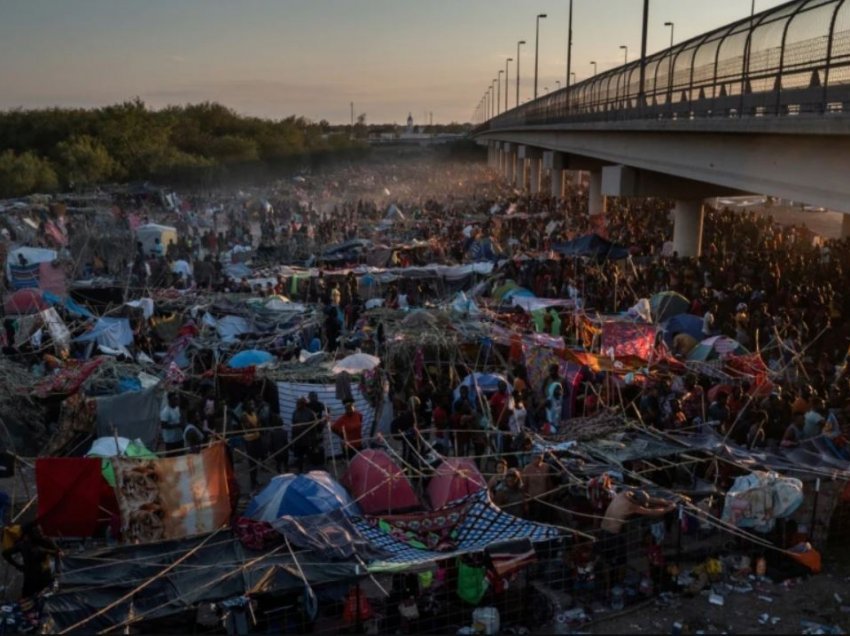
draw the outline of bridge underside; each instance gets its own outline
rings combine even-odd
[[[678,185],[668,196],[683,197],[691,182],[694,186],[693,197],[715,196],[704,192],[703,185],[718,186],[717,192],[739,193],[749,192],[780,197],[839,211],[850,212],[850,149],[847,137],[818,134],[747,133],[666,131],[626,131],[534,129],[516,130],[506,128],[479,133],[475,138],[480,142],[503,142],[563,153],[568,156],[567,162],[577,166],[589,161],[611,166],[626,166],[634,169],[687,180]],[[627,196],[664,196],[663,188],[653,187],[639,193],[641,180],[626,172],[618,181],[625,187],[621,192],[605,192]]]

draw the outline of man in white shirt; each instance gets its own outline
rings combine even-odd
[[[167,451],[179,450],[182,446],[183,442],[183,432],[182,417],[180,409],[178,396],[173,393],[169,393],[167,401],[160,413],[161,432],[166,452]]]

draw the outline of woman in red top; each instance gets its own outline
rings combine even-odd
[[[352,400],[344,401],[345,413],[335,420],[330,429],[337,435],[343,439],[343,447],[346,458],[350,459],[355,453],[361,449],[362,439],[362,414],[356,411]]]

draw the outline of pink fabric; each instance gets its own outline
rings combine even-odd
[[[42,262],[39,266],[39,273],[40,289],[48,291],[58,296],[63,297],[67,295],[66,275],[63,266],[55,266],[50,262]]]

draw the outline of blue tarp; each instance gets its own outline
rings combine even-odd
[[[133,333],[128,319],[124,318],[109,318],[103,317],[97,319],[93,329],[77,337],[75,340],[79,342],[97,342],[97,344],[113,348],[130,345],[133,341]]]
[[[273,521],[283,516],[292,516],[296,517],[327,513],[336,510],[342,510],[347,513],[357,515],[361,514],[359,509],[346,490],[327,473],[323,471],[311,471],[305,474],[287,474],[274,477],[268,485],[251,500],[245,512],[245,516],[258,521]]]
[[[674,336],[680,333],[685,333],[689,335],[699,342],[704,336],[702,332],[703,319],[692,314],[683,313],[674,316],[667,321],[665,328],[665,339],[670,345]]]
[[[627,258],[629,255],[629,250],[625,247],[613,243],[603,238],[597,234],[590,234],[564,243],[554,244],[553,250],[565,256],[578,256],[601,259],[618,260]]]
[[[84,307],[75,302],[70,296],[68,297],[62,298],[48,291],[42,290],[42,297],[44,300],[52,305],[61,305],[73,316],[89,318],[95,318],[94,314]]]
[[[274,356],[266,351],[252,349],[239,352],[232,357],[228,363],[228,367],[236,369],[267,364],[274,360]]]

